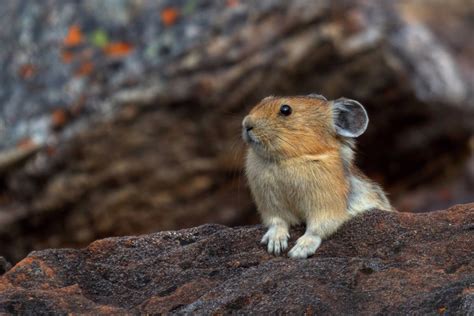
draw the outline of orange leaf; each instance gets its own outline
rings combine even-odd
[[[79,26],[77,25],[72,25],[69,29],[68,33],[64,39],[63,42],[65,46],[75,46],[79,45],[82,41],[82,33]]]
[[[113,57],[122,57],[127,55],[133,50],[133,46],[130,44],[123,42],[113,42],[104,47],[104,51],[106,55]]]
[[[164,25],[167,26],[173,25],[176,21],[179,15],[179,13],[177,9],[172,7],[168,7],[170,8],[165,8],[165,9],[161,11],[161,20]]]
[[[76,74],[76,75],[80,75],[85,76],[91,74],[94,69],[94,64],[91,62],[85,62],[80,65],[81,66],[77,69]]]

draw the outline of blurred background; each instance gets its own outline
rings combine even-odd
[[[239,225],[258,223],[258,219],[242,170],[244,147],[240,138],[240,122],[250,108],[264,96],[318,93],[332,99],[344,96],[358,100],[366,106],[371,120],[368,131],[359,139],[358,164],[369,176],[382,184],[399,211],[427,212],[474,200],[474,4],[472,0],[353,1],[209,0],[4,0],[0,10],[0,254],[13,264],[35,249],[84,246],[98,238],[178,229],[208,223]]]

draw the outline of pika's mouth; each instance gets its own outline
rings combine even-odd
[[[261,144],[260,140],[256,137],[252,129],[249,129],[244,127],[242,130],[242,136],[245,142],[249,144],[250,145],[259,145]]]

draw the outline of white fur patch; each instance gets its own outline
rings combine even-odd
[[[270,254],[278,255],[283,251],[287,249],[288,245],[289,232],[287,227],[283,226],[279,226],[275,225],[276,226],[271,226],[263,237],[261,241],[262,244],[267,244],[267,249]]]
[[[299,259],[303,259],[308,257],[314,254],[321,244],[322,240],[319,236],[309,234],[305,234],[300,237],[297,241],[296,245],[292,248],[288,254],[290,258]]]

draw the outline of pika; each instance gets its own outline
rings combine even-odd
[[[321,95],[311,94],[307,96],[283,97],[267,97],[254,107],[242,122],[242,137],[249,146],[246,159],[246,176],[259,213],[264,224],[268,229],[260,242],[267,245],[268,252],[278,255],[288,247],[289,230],[290,226],[302,223],[306,224],[306,230],[287,255],[293,258],[306,258],[314,254],[324,239],[331,235],[345,222],[358,214],[371,209],[394,210],[381,187],[367,178],[354,164],[355,139],[366,131],[369,119],[365,108],[357,101],[345,98],[330,101]]]

